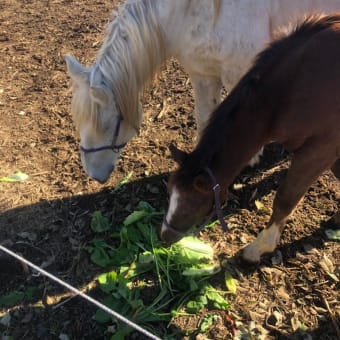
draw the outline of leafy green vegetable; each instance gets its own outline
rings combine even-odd
[[[149,204],[147,202],[141,201],[138,205],[137,210],[131,213],[123,222],[124,226],[128,226],[135,223],[145,217],[148,217],[159,216],[163,214],[159,212],[156,212],[154,208]]]
[[[113,271],[111,272],[110,272],[102,274],[98,277],[98,281],[102,290],[107,293],[111,292],[117,285],[118,280],[118,276],[117,272]]]
[[[230,309],[229,308],[229,304],[219,292],[209,284],[206,283],[201,289],[199,293],[196,297],[195,300],[192,300],[187,303],[187,310],[193,313],[196,313],[203,308],[207,306],[209,302],[211,302],[213,306],[219,309],[226,310]]]
[[[14,172],[14,174],[8,176],[2,177],[0,178],[0,182],[20,182],[25,181],[28,177],[28,175],[18,170],[19,171]]]
[[[226,287],[229,292],[233,294],[236,294],[237,288],[236,283],[231,274],[227,271],[225,271],[225,281]]]
[[[203,293],[197,296],[195,300],[192,300],[188,302],[186,306],[188,311],[192,313],[196,313],[203,308],[208,304],[208,300],[206,296],[203,291]]]
[[[263,212],[265,214],[271,215],[270,214],[270,209],[264,205],[261,201],[257,200],[255,200],[255,205],[258,211]]]
[[[99,211],[95,211],[92,217],[91,224],[91,228],[93,231],[98,233],[106,231],[110,229],[110,224],[107,218],[102,216],[101,212]]]
[[[212,313],[207,313],[209,314],[206,314],[200,323],[200,325],[199,327],[201,332],[205,333],[206,332],[214,325],[215,321],[216,314]]]
[[[5,307],[11,307],[16,305],[20,303],[24,300],[25,296],[25,293],[23,292],[14,291],[4,296],[0,297],[0,306]]]
[[[210,305],[225,310],[229,306],[223,295],[207,283],[208,278],[220,270],[219,264],[214,261],[214,255],[212,247],[195,237],[186,237],[170,247],[164,248],[158,239],[155,225],[159,225],[163,213],[157,211],[146,202],[141,201],[138,206],[111,235],[112,240],[95,239],[86,248],[91,255],[91,261],[102,267],[111,267],[109,271],[98,276],[98,282],[101,289],[107,296],[104,301],[107,306],[140,324],[150,328],[152,323],[162,321],[170,321],[172,317],[186,313],[195,313]],[[91,224],[92,229],[99,232],[109,230],[110,226],[105,222],[100,214],[94,214]],[[118,328],[112,339],[122,339],[132,330],[128,327],[118,324]],[[95,317],[98,322],[107,323],[113,318],[105,312],[98,310]],[[150,280],[150,275],[157,280]]]
[[[122,187],[123,186],[129,182],[133,174],[133,171],[129,172],[123,179],[111,192],[114,193],[120,190]]]
[[[325,232],[328,239],[339,241],[340,241],[340,229],[327,229]]]
[[[141,210],[137,210],[139,211],[135,211],[126,218],[123,223],[125,225],[123,226],[128,226],[138,221],[149,214],[148,212]]]
[[[200,276],[213,275],[219,272],[220,270],[220,266],[216,264],[211,265],[209,264],[210,265],[201,266],[197,268],[193,267],[186,269],[181,273],[185,276]]]
[[[212,305],[218,309],[224,310],[228,310],[230,306],[228,302],[224,299],[218,291],[210,285],[207,285],[205,288],[205,292],[207,296],[207,298],[214,304]]]
[[[205,261],[205,262],[213,260],[213,250],[211,246],[198,239],[197,237],[189,236],[183,238],[178,242],[171,246],[171,250],[174,260],[182,264],[188,264],[192,265],[196,263],[200,263],[201,261]]]
[[[23,291],[13,291],[4,296],[0,296],[0,307],[12,307],[19,304],[23,303],[24,301],[28,301],[32,300],[34,294],[38,292],[40,289],[40,287],[34,286],[29,286]]]

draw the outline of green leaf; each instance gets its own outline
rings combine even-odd
[[[265,214],[270,215],[270,209],[264,205],[261,201],[257,200],[255,200],[255,205],[258,211],[265,213]]]
[[[103,232],[109,230],[111,226],[107,218],[101,215],[103,214],[99,211],[95,211],[92,217],[91,222],[91,228],[93,231],[98,233]]]
[[[219,272],[220,270],[220,266],[215,264],[210,264],[206,265],[197,267],[193,267],[185,269],[182,273],[185,276],[192,276],[196,277],[201,276],[210,276],[215,274]]]
[[[116,193],[114,192],[120,191],[118,190],[122,188],[121,187],[129,182],[133,174],[133,171],[132,171],[128,173],[121,181],[111,192],[112,193]]]
[[[157,240],[157,235],[155,229],[150,224],[146,224],[141,222],[137,222],[137,226],[143,237],[143,240],[144,244],[150,244],[151,240]]]
[[[155,256],[150,251],[146,251],[140,254],[139,253],[138,262],[140,264],[144,264],[153,263],[155,260]]]
[[[14,174],[5,177],[1,177],[0,179],[0,182],[21,182],[25,181],[28,177],[28,175],[18,170],[19,171],[14,172]]]
[[[112,320],[112,316],[106,312],[101,309],[98,309],[96,312],[94,317],[97,322],[102,324],[107,323]],[[112,308],[110,302],[114,301],[114,298],[110,296],[108,296],[108,297],[104,299],[103,304],[110,308]]]
[[[151,213],[155,212],[155,210],[149,203],[144,201],[140,201],[137,206],[138,210],[143,210],[147,212]]]
[[[213,260],[213,250],[211,246],[198,239],[197,237],[188,236],[183,238],[178,242],[172,245],[170,249],[171,255],[177,263],[185,265],[189,265],[191,266],[195,264],[209,261]]]
[[[105,267],[111,265],[113,261],[111,259],[108,255],[104,248],[101,248],[98,247],[94,248],[92,253],[91,256],[91,260],[96,264],[102,267]]]
[[[203,307],[204,309],[205,304],[204,304],[199,301],[196,301],[192,300],[188,302],[186,306],[188,311],[188,312],[192,313],[196,313],[200,311]]]
[[[122,245],[120,248],[112,250],[109,250],[108,253],[110,257],[111,261],[109,262],[113,265],[118,266],[124,265],[129,263],[133,260],[135,256],[134,253],[131,248],[122,247]]]
[[[130,171],[123,179],[123,180],[119,183],[123,185],[128,183],[131,178],[133,174],[133,171]]]
[[[134,329],[128,326],[123,326],[122,328],[118,329],[118,330],[113,336],[112,334],[111,340],[125,340],[127,335],[129,335],[133,330]]]
[[[108,293],[115,289],[117,286],[118,280],[118,276],[117,272],[113,271],[110,272],[102,274],[98,277],[98,281],[100,285],[100,287],[104,292]]]
[[[150,272],[152,272],[155,267],[155,265],[153,262],[145,263],[133,262],[130,266],[125,269],[124,267],[121,267],[121,272],[126,278],[130,279],[146,272],[152,271]]]
[[[149,214],[147,211],[142,210],[138,210],[131,213],[131,214],[127,216],[123,223],[125,225],[123,226],[128,226],[138,221]]]
[[[225,309],[229,306],[222,296],[207,283],[208,278],[216,272],[219,266],[215,264],[213,251],[212,247],[197,238],[189,237],[171,247],[163,247],[157,236],[157,228],[164,213],[159,212],[146,202],[141,201],[136,210],[126,218],[122,226],[111,232],[110,239],[106,241],[98,239],[93,240],[87,248],[91,255],[91,259],[100,266],[114,266],[116,270],[97,276],[100,287],[104,293],[109,294],[105,301],[108,306],[126,317],[132,319],[139,324],[152,329],[151,323],[162,321],[170,321],[171,317],[177,313],[182,313],[184,306],[188,311],[197,312],[211,303],[221,309]],[[107,230],[107,223],[102,227],[100,214],[95,215],[93,229],[99,232]],[[106,323],[113,318],[105,312],[97,311],[96,320]],[[113,340],[119,338],[121,333],[123,339],[126,331],[122,328],[118,328],[117,332],[112,335]],[[184,276],[183,272],[201,274],[197,275]],[[153,281],[156,277],[159,283]]]
[[[236,283],[231,274],[227,271],[225,271],[225,281],[226,287],[229,292],[236,295],[237,287]]]
[[[340,241],[340,229],[327,229],[325,232],[326,235],[328,239],[339,241]]]
[[[208,300],[205,294],[204,293],[199,295],[197,295],[195,300],[192,300],[188,302],[186,306],[189,313],[196,313],[198,312],[207,305],[208,301]]]
[[[120,294],[119,293],[115,294],[109,295],[103,300],[103,304],[108,307],[114,311],[119,313],[127,317],[131,317],[131,313],[128,313],[129,309],[129,304],[126,303],[126,299]],[[114,317],[101,309],[97,309],[95,316],[95,320],[100,323],[106,323],[114,319]],[[124,289],[128,290],[127,287]]]
[[[228,302],[223,298],[217,290],[210,285],[207,285],[205,289],[206,294],[207,298],[211,301],[216,308],[224,310],[228,310],[230,306]]]
[[[205,315],[200,324],[199,328],[202,333],[204,333],[208,331],[214,324],[215,316],[217,314],[211,313],[209,313]]]
[[[4,296],[1,296],[0,299],[0,307],[12,307],[21,303],[22,303],[25,297],[25,292],[14,291]]]

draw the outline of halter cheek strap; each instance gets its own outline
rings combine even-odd
[[[86,148],[80,145],[80,150],[84,153],[91,153],[100,151],[105,150],[111,150],[115,153],[117,153],[123,148],[126,146],[126,143],[122,143],[117,145],[116,142],[118,138],[120,129],[121,119],[119,116],[116,126],[112,143],[109,145],[105,145],[100,147],[94,148]]]
[[[223,218],[222,205],[221,206],[220,195],[221,189],[220,184],[216,182],[216,179],[212,172],[210,168],[206,167],[205,170],[208,174],[213,183],[213,187],[215,206],[215,210],[219,221],[220,221],[223,231],[226,232],[229,230]]]

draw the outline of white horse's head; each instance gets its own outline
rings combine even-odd
[[[108,83],[97,65],[95,64],[91,67],[84,67],[74,58],[70,56],[65,56],[68,72],[72,80],[73,86],[72,111],[74,122],[79,133],[80,139],[80,151],[82,164],[86,173],[92,178],[102,183],[106,181],[113,170],[123,148],[130,139],[136,134],[138,127],[132,125],[128,119],[124,119],[115,99],[111,84]],[[140,104],[138,109],[141,110]],[[141,112],[138,116],[142,116]]]

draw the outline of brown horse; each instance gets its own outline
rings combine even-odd
[[[308,188],[324,170],[331,168],[337,178],[340,179],[340,13],[324,16],[311,16],[301,22],[289,33],[275,40],[257,56],[253,65],[213,114],[195,150],[191,153],[187,154],[173,147],[172,151],[173,157],[180,165],[179,169],[170,176],[168,187],[170,198],[169,207],[161,229],[161,239],[167,242],[174,242],[181,238],[193,227],[201,223],[215,208],[219,212],[220,201],[226,200],[228,187],[253,156],[264,145],[273,141],[281,143],[288,151],[293,153],[290,168],[285,179],[280,185],[274,201],[273,212],[268,225],[251,244],[244,249],[243,258],[250,262],[258,262],[262,254],[273,251],[278,243],[286,220]]]

